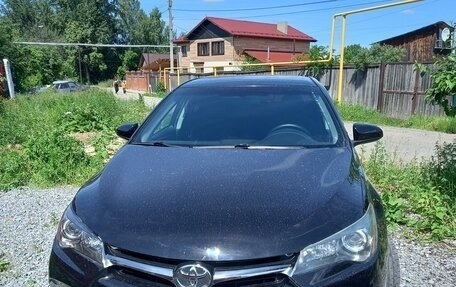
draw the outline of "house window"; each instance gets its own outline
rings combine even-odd
[[[211,46],[212,55],[224,55],[224,41],[218,41],[216,42],[212,42],[212,48]]]
[[[198,73],[204,73],[204,62],[194,62],[193,64],[195,68],[195,72]]]
[[[187,57],[187,46],[185,45],[183,46],[181,46],[182,57]]]
[[[203,43],[198,43],[197,46],[197,55],[200,56],[209,56],[209,43],[207,42]]]

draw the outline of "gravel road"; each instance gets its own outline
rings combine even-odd
[[[49,254],[59,218],[65,208],[69,203],[77,189],[73,187],[61,187],[51,189],[41,190],[28,188],[12,190],[6,193],[0,193],[0,253],[6,261],[11,262],[8,270],[0,273],[0,286],[8,287],[27,286],[47,286],[47,268]],[[437,244],[421,244],[406,239],[398,232],[392,235],[399,254],[401,269],[401,286],[434,286],[445,287],[456,286],[456,241]]]

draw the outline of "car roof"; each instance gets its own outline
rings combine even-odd
[[[203,86],[210,87],[221,87],[258,86],[283,86],[285,85],[290,86],[294,85],[305,86],[311,86],[315,87],[317,86],[316,82],[313,78],[305,76],[249,76],[231,76],[209,77],[199,78],[188,81],[181,86],[188,87],[199,87]]]
[[[69,83],[71,82],[75,83],[75,81],[71,80],[58,80],[51,83],[53,84],[53,85],[65,83]]]

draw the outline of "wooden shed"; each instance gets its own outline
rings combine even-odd
[[[448,55],[451,51],[453,44],[454,27],[442,21],[440,21],[435,23],[418,29],[407,33],[390,38],[377,42],[379,44],[384,44],[406,49],[406,55],[403,61],[412,62],[416,61],[421,62],[429,62],[433,61],[435,57],[440,57],[444,55]]]

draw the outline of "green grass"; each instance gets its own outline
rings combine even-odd
[[[64,94],[48,92],[30,96],[19,96],[15,101],[0,100],[0,135],[0,190],[5,190],[19,186],[29,185],[45,187],[62,184],[81,184],[96,172],[101,169],[109,156],[109,151],[107,147],[116,137],[114,128],[126,121],[141,122],[150,110],[140,101],[122,101],[117,99],[109,92],[98,90],[92,90],[84,92]],[[92,152],[87,152],[87,147],[91,148]]]
[[[394,160],[394,156],[386,153],[385,148],[378,143],[374,151],[364,163],[369,178],[380,192],[386,208],[386,215],[390,226],[405,225],[411,228],[412,233],[408,235],[428,240],[437,240],[456,237],[456,187],[456,141],[452,143],[445,143],[436,147],[435,154],[430,160],[420,163],[413,162],[409,163],[399,163]],[[399,119],[391,118],[372,109],[368,109],[354,105],[340,105],[338,109],[344,121],[357,122],[365,122],[373,124],[400,127],[422,129],[456,134],[456,119],[444,116],[440,117],[429,117],[417,116],[406,119]]]
[[[398,119],[389,117],[373,109],[368,109],[355,105],[338,105],[338,109],[341,116],[344,121],[357,122],[366,122],[379,125],[421,129],[456,134],[456,118],[446,117],[447,116],[433,117],[415,116],[408,119]]]
[[[142,96],[151,97],[164,98],[166,96],[166,92],[156,92],[152,93],[147,93],[141,94]]]
[[[8,270],[9,266],[10,266],[10,262],[8,261],[7,260],[4,256],[5,255],[0,255],[0,272],[4,272],[4,271]]]
[[[364,164],[369,178],[381,194],[385,206],[387,219],[390,225],[405,225],[411,228],[413,236],[428,240],[439,240],[456,237],[456,207],[454,203],[456,199],[456,141],[452,143],[447,143],[436,147],[436,154],[429,161],[421,163],[403,163],[399,164],[386,152],[382,145],[378,144],[369,158]]]

